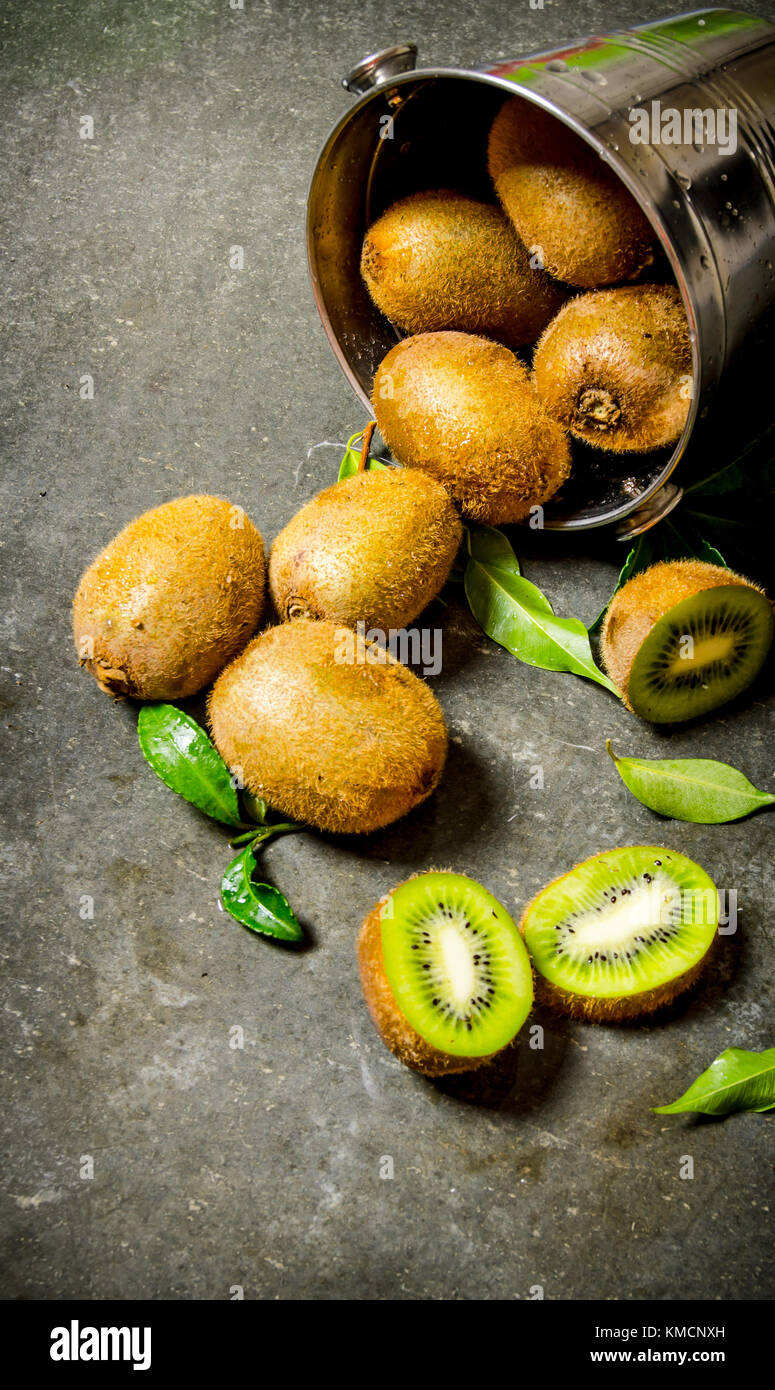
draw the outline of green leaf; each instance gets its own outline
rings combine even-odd
[[[757,790],[740,771],[725,763],[707,759],[654,759],[620,758],[615,755],[609,739],[605,745],[625,785],[642,804],[661,815],[685,821],[704,824],[726,823],[738,819],[775,802],[775,795]]]
[[[361,451],[359,443],[363,436],[364,431],[359,431],[348,439],[347,449],[341,463],[337,480],[340,481],[358,472]],[[366,470],[384,469],[390,466],[378,458],[370,456],[366,461]]]
[[[228,866],[221,883],[221,901],[225,910],[242,925],[257,933],[288,941],[299,941],[303,939],[302,929],[286,898],[274,886],[264,883],[256,883],[253,878],[256,866],[253,844],[249,844]]]
[[[144,756],[158,776],[167,786],[213,819],[228,825],[243,827],[236,789],[232,784],[231,773],[205,732],[192,718],[170,703],[147,704],[141,708],[138,719],[138,739]]]
[[[654,1114],[669,1114],[693,1112],[715,1115],[723,1115],[739,1111],[764,1112],[775,1107],[775,1047],[759,1053],[736,1048],[728,1048],[697,1079],[682,1096],[671,1104],[652,1108]]]
[[[241,796],[244,809],[250,819],[257,824],[262,824],[266,823],[269,812],[269,808],[267,802],[260,798],[254,797],[252,793],[247,789],[243,789]]]
[[[579,619],[562,619],[555,616],[548,600],[538,588],[520,574],[517,560],[505,536],[491,528],[469,527],[467,531],[468,561],[465,576],[465,591],[473,615],[487,634],[523,662],[542,669],[570,672],[595,681],[618,696],[620,692],[596,665],[592,656],[587,629]]]
[[[504,571],[517,576],[521,575],[520,564],[511,544],[503,532],[498,529],[482,523],[469,523],[466,527],[466,547],[469,557],[475,557],[477,562],[493,570]]]

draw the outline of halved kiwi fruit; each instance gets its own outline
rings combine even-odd
[[[533,1001],[532,974],[528,956],[514,920],[488,891],[472,879],[457,873],[430,871],[403,882],[377,904],[364,921],[358,940],[358,958],[363,991],[374,1022],[386,1046],[404,1063],[419,1072],[431,1076],[472,1070],[484,1064],[511,1042],[526,1019]]]
[[[672,723],[699,717],[736,697],[752,682],[763,665],[773,637],[773,610],[766,594],[745,577],[723,567],[697,561],[685,560],[657,564],[630,579],[612,599],[603,627],[602,652],[606,670],[622,692],[628,709],[654,723]]]
[[[718,895],[714,883],[702,868],[682,854],[652,845],[613,849],[590,858],[544,888],[527,907],[520,925],[537,974],[537,999],[572,1016],[599,1022],[615,1022],[652,1013],[691,986],[698,976],[715,941],[718,922]]]

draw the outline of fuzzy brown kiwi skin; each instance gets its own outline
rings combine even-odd
[[[392,892],[380,900],[366,917],[360,930],[357,946],[358,962],[363,993],[374,1024],[387,1048],[403,1063],[414,1071],[429,1077],[437,1077],[473,1071],[490,1061],[495,1054],[479,1057],[463,1057],[451,1055],[437,1049],[423,1039],[410,1025],[398,1007],[384,969],[381,931],[382,909],[392,896]]]
[[[635,713],[628,697],[628,686],[633,664],[640,648],[656,623],[679,603],[709,589],[726,586],[738,586],[763,591],[744,576],[725,568],[701,561],[687,559],[658,563],[630,579],[614,596],[607,611],[601,635],[601,652],[606,672],[622,693],[625,706]]]
[[[397,344],[386,356],[374,376],[373,409],[381,433],[396,458],[406,466],[427,472],[446,488],[467,517],[493,525],[526,520],[534,506],[542,506],[552,498],[571,473],[571,454],[567,435],[545,409],[526,369],[507,348],[486,338],[453,331],[418,334]]]
[[[547,271],[570,284],[587,290],[632,279],[653,262],[656,236],[648,220],[617,174],[605,165],[586,143],[555,118],[525,100],[515,98],[506,102],[494,120],[488,143],[488,168],[500,201],[526,246],[541,245]]]
[[[426,608],[445,583],[462,538],[462,524],[446,491],[425,473],[395,468],[361,472],[322,491],[297,513],[273,542],[269,563],[270,592],[280,618],[313,617],[355,627],[359,621],[385,631],[404,628]]]
[[[240,771],[248,790],[285,816],[334,834],[361,834],[380,829],[407,814],[430,796],[440,781],[447,753],[447,732],[441,708],[428,686],[381,647],[365,642],[361,650],[352,631],[328,622],[302,618],[264,630],[217,679],[208,698],[208,715],[214,742],[227,765]]]
[[[538,392],[550,416],[589,446],[617,453],[643,453],[675,443],[684,427],[691,406],[685,383],[691,379],[692,359],[688,322],[677,286],[648,284],[593,292],[570,300],[548,326],[536,347],[532,374]]]
[[[535,971],[535,995],[537,1004],[559,1014],[591,1023],[614,1024],[650,1016],[669,1005],[675,999],[692,987],[704,970],[716,946],[716,937],[703,959],[682,975],[660,987],[631,996],[597,999],[561,989]]]
[[[418,192],[394,204],[371,226],[364,241],[360,271],[373,301],[386,317],[410,334],[442,330],[457,330],[489,336],[513,348],[535,341],[567,297],[567,290],[545,272],[531,268],[530,255],[501,209],[448,190]],[[405,273],[410,261],[412,273]]]
[[[203,689],[249,640],[261,619],[266,587],[266,567],[262,536],[246,516],[229,501],[206,495],[194,495],[169,501],[137,517],[116,536],[85,571],[80,580],[73,605],[73,636],[80,663],[93,674],[101,690],[115,698],[131,697],[142,700],[177,700]]]
[[[550,981],[533,965],[536,1004],[556,1013],[590,1023],[609,1024],[625,1023],[650,1016],[669,1005],[675,999],[692,987],[704,971],[717,946],[718,936],[717,931],[703,958],[679,976],[657,987],[633,995],[599,998],[565,990]],[[569,870],[541,889],[527,905],[518,925],[524,940],[529,913],[536,899],[566,879],[573,870]],[[602,858],[618,851],[609,849],[592,858]]]

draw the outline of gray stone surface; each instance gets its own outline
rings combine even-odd
[[[294,954],[244,932],[218,909],[218,878],[229,857],[225,835],[157,782],[138,753],[134,708],[111,704],[75,665],[68,608],[81,568],[132,514],[188,490],[215,491],[245,506],[269,541],[304,500],[333,478],[338,451],[311,446],[344,439],[364,421],[331,355],[315,313],[304,259],[304,198],[318,149],[348,101],[337,80],[362,53],[413,36],[426,60],[467,66],[665,13],[667,2],[521,5],[499,0],[310,3],[140,0],[134,3],[4,3],[5,286],[3,707],[7,893],[4,937],[3,1294],[13,1297],[227,1298],[238,1283],[249,1298],[528,1298],[537,1284],[549,1299],[760,1298],[772,1294],[770,1118],[750,1115],[719,1123],[651,1116],[649,1106],[675,1097],[725,1046],[772,1046],[772,817],[717,828],[660,822],[625,793],[602,751],[608,735],[623,752],[715,755],[741,765],[760,787],[773,785],[763,693],[697,729],[661,736],[640,725],[597,686],[524,667],[487,641],[456,603],[432,616],[445,627],[445,670],[433,684],[451,725],[452,752],[441,792],[407,821],[364,841],[294,836],[267,851],[266,868],[291,899],[309,934],[310,948]],[[601,847],[657,840],[693,855],[741,899],[741,931],[726,940],[707,984],[661,1023],[616,1031],[547,1019],[544,1052],[525,1046],[484,1085],[432,1085],[404,1070],[381,1046],[362,1004],[353,951],[359,921],[381,893],[418,868],[447,864],[482,879],[514,913],[548,880]],[[563,611],[590,620],[613,587],[615,561],[591,544],[543,540],[526,550],[526,569]],[[245,270],[229,270],[230,245],[245,247]],[[82,374],[94,375],[95,400],[78,399]],[[543,764],[545,790],[529,789],[530,767]],[[95,140],[79,139],[81,116],[94,116]],[[81,920],[82,894],[94,897],[94,920]],[[394,1180],[380,1179],[381,1156],[394,1158]],[[678,1177],[683,1155],[694,1158],[694,1180]],[[244,1050],[228,1046],[232,1027],[244,1028]],[[94,1179],[79,1176],[83,1155],[94,1156]]]

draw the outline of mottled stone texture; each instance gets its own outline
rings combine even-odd
[[[244,932],[218,909],[218,876],[230,857],[225,834],[157,782],[139,755],[133,707],[112,704],[75,664],[69,629],[70,600],[82,567],[134,513],[186,491],[215,491],[244,506],[268,539],[336,472],[337,448],[364,420],[327,347],[308,285],[304,246],[305,194],[318,149],[349,101],[338,83],[344,67],[373,49],[410,36],[426,61],[471,66],[666,12],[667,0],[639,4],[426,0],[264,4],[259,0],[139,0],[132,4],[20,1],[3,5],[5,157],[1,169],[6,293],[3,661],[8,893],[4,945],[3,1294],[13,1297],[227,1298],[236,1284],[251,1298],[527,1298],[538,1284],[549,1298],[762,1298],[773,1292],[767,1202],[773,1188],[769,1117],[735,1117],[723,1123],[653,1116],[725,1047],[772,1045],[772,815],[718,828],[661,822],[626,794],[603,751],[608,735],[622,753],[701,753],[738,763],[763,788],[773,785],[764,684],[749,701],[694,730],[660,735],[639,724],[603,690],[572,677],[526,669],[484,638],[456,598],[428,616],[445,631],[445,669],[433,684],[451,725],[452,751],[442,791],[407,821],[363,841],[289,836],[266,853],[266,870],[289,896],[308,931],[309,949],[294,953]],[[545,1019],[545,1049],[527,1046],[483,1081],[435,1086],[402,1069],[380,1045],[360,998],[354,942],[362,916],[383,892],[415,869],[446,864],[482,879],[515,913],[548,879],[606,845],[664,841],[697,858],[740,898],[740,932],[725,940],[708,984],[661,1023],[618,1031]],[[522,548],[526,571],[564,612],[590,621],[611,590],[618,566],[614,547],[533,537]],[[679,1178],[682,1156],[694,1157],[694,1180]],[[83,375],[94,377],[94,400],[78,396]],[[82,117],[94,117],[94,139],[79,138]],[[229,266],[233,246],[244,247],[244,270]],[[543,766],[544,790],[529,785],[535,766]]]

